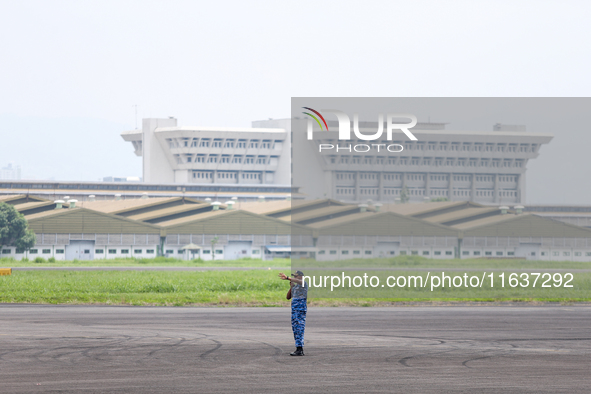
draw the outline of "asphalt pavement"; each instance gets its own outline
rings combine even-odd
[[[294,348],[289,308],[226,308],[65,306],[0,304],[0,393],[351,393],[591,393],[591,307],[584,305],[424,306],[377,308],[310,308],[308,312],[304,358],[288,356]]]

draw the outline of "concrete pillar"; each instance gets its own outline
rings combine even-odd
[[[332,177],[332,198],[338,198],[336,197],[340,195],[337,192],[337,184],[336,179],[337,181],[337,176],[336,171],[331,171]]]
[[[494,181],[494,203],[499,203],[499,175],[497,174],[495,174]]]
[[[356,171],[355,174],[355,201],[360,201],[361,196],[360,195],[360,176],[359,171]]]
[[[164,150],[155,136],[155,129],[161,127],[177,127],[177,120],[172,118],[164,119],[149,118],[142,120],[142,163],[143,171],[142,173],[144,182],[161,183],[175,183],[175,178],[174,167],[178,166],[175,162],[172,167],[169,162]]]
[[[525,172],[523,173],[518,175],[517,184],[517,201],[521,204],[525,204],[526,202],[526,186],[525,188],[526,183],[525,182],[526,176]]]
[[[384,174],[383,172],[379,172],[378,175],[378,194],[377,201],[382,201],[384,200],[383,189],[384,178]]]
[[[453,173],[449,173],[448,176],[448,199],[451,201],[453,201],[453,178],[454,174]]]

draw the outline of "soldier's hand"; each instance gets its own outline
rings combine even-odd
[[[279,273],[279,275],[278,275],[282,280],[286,280],[287,278],[287,276],[283,273]]]

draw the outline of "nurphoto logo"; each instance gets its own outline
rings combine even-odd
[[[417,123],[417,119],[415,115],[409,114],[386,114],[386,139],[392,141],[394,131],[401,131],[411,140],[416,141],[417,139],[409,129],[413,128]],[[403,151],[403,146],[399,144],[365,144],[347,145],[319,144],[319,152],[326,150],[335,150],[338,152],[343,150],[351,152],[353,151],[362,153],[375,149],[379,152],[381,148],[393,153],[397,153]],[[351,122],[349,116],[342,111],[330,109],[322,109],[322,113],[335,115],[338,121],[338,140],[351,140]],[[354,135],[358,140],[367,141],[372,141],[380,139],[384,131],[384,114],[378,114],[377,131],[373,134],[364,134],[360,132],[358,115],[356,112],[353,116],[353,131]],[[314,130],[313,119],[319,126],[321,131],[329,131],[328,125],[324,117],[320,112],[309,107],[301,107],[311,112],[302,112],[309,117],[307,124],[307,140],[313,140]],[[394,120],[403,119],[410,119],[409,123],[395,123]]]

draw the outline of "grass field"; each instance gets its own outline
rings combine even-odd
[[[187,306],[195,305],[208,306],[287,306],[289,302],[284,298],[289,284],[276,278],[279,270],[257,270],[243,271],[213,271],[199,272],[155,271],[15,271],[9,276],[0,276],[0,302],[5,303],[142,305]],[[316,298],[311,288],[309,305],[342,306],[369,306],[411,302],[488,302],[503,301],[536,302],[590,302],[591,273],[579,273],[573,282],[575,289],[567,291],[557,290],[533,293],[527,289],[518,288],[490,291],[479,289],[455,289],[441,292],[435,297],[429,292],[412,289],[393,289],[391,298]]]
[[[46,260],[42,262],[28,261],[19,261],[12,259],[0,258],[0,267],[14,268],[21,267],[254,267],[290,267],[290,259],[277,259],[264,261],[259,259],[219,260],[214,261],[192,260],[184,260],[162,257],[147,259],[126,258],[118,259],[86,260],[60,261],[50,262]]]
[[[0,258],[0,267],[139,267],[247,267],[258,268],[262,267],[283,268],[321,268],[325,269],[376,268],[431,268],[435,269],[448,268],[481,269],[528,269],[533,267],[540,269],[591,269],[591,262],[555,261],[539,261],[512,259],[450,259],[442,260],[429,259],[418,256],[400,256],[391,258],[356,259],[322,262],[307,259],[301,260],[279,259],[270,260],[250,259],[205,261],[201,260],[183,260],[172,258],[160,257],[149,259],[123,258],[117,259],[59,261],[51,262],[20,261],[9,258]]]

